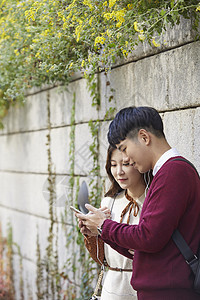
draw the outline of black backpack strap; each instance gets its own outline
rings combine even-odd
[[[192,270],[192,272],[196,275],[197,272],[198,260],[197,256],[194,254],[184,239],[180,233],[178,229],[177,229],[173,232],[172,237],[172,238],[178,248],[185,259],[187,264],[189,265]],[[199,277],[200,275],[200,270],[198,270],[199,272]]]
[[[194,283],[194,287],[196,291],[197,290],[200,291],[200,246],[198,250],[198,254],[199,262],[197,267],[196,274]]]
[[[184,161],[189,164],[189,165],[193,167],[194,171],[195,170],[199,177],[200,177],[200,176],[197,170],[193,164],[188,160],[184,158],[177,157],[177,158],[172,159],[169,161]]]
[[[172,236],[172,238],[174,242],[178,248],[185,259],[186,262],[190,267],[192,271],[195,276],[194,283],[194,288],[199,294],[200,288],[200,245],[197,253],[198,257],[194,254],[186,242],[181,234],[177,228],[173,233]],[[197,174],[200,179],[200,176],[197,170],[193,164],[189,161],[183,158],[175,158],[170,161],[173,161],[177,160],[180,161],[184,161],[193,167]]]

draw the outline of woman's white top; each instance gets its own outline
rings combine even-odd
[[[103,285],[101,297],[101,300],[136,300],[137,298],[137,293],[132,287],[130,283],[132,272],[108,270],[105,275],[103,281]],[[123,191],[117,196],[115,200],[110,197],[104,197],[101,203],[101,207],[105,207],[112,208],[111,219],[117,222],[120,222],[120,216],[124,208],[128,205],[129,201],[125,196],[125,192]],[[116,268],[128,269],[132,269],[132,260],[120,254],[105,243],[104,245],[105,255],[106,260],[110,267]],[[137,200],[136,200],[140,208],[137,217],[134,217],[132,211],[131,214],[129,224],[133,225],[138,224],[143,203],[145,198],[145,194],[144,194]],[[124,215],[122,223],[127,223],[129,211]]]

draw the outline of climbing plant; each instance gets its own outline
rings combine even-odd
[[[67,196],[64,215],[62,216],[63,228],[66,233],[66,251],[70,252],[70,257],[66,262],[60,275],[64,279],[66,283],[62,296],[67,297],[68,300],[88,298],[92,293],[92,283],[95,276],[93,271],[97,268],[86,250],[83,237],[78,227],[76,218],[74,217],[74,213],[69,210],[69,205],[78,206],[77,202],[79,187],[79,176],[76,176],[74,171],[75,163],[75,114],[76,96],[74,92],[73,96],[71,112],[70,127],[69,157],[70,174],[69,175],[69,187],[68,185],[69,192]],[[90,121],[90,127],[93,141],[89,148],[93,159],[92,167],[89,175],[88,173],[89,180],[90,200],[92,204],[99,204],[99,201],[94,201],[94,199],[100,200],[99,172],[98,159],[98,133],[92,121]],[[96,81],[94,79],[92,91],[90,89],[91,96],[93,96],[94,106],[97,102],[97,97],[99,97]],[[99,194],[95,194],[98,190]],[[70,223],[66,221],[70,219]]]
[[[10,223],[9,222],[7,229],[7,236],[5,237],[3,236],[0,223],[0,299],[7,299],[14,300],[16,295],[15,296],[14,275],[13,259],[14,253],[14,248],[18,247],[17,248],[20,259],[20,269],[18,273],[18,275],[20,279],[20,295],[22,300],[24,299],[23,297],[22,286],[23,288],[23,283],[21,279],[22,278],[21,257],[20,248],[17,244],[13,242],[13,236],[12,227]]]
[[[50,222],[49,227],[48,234],[46,238],[46,244],[45,254],[42,258],[40,246],[40,236],[38,232],[37,236],[36,254],[37,260],[36,284],[37,290],[37,299],[54,299],[58,300],[62,298],[60,294],[61,290],[61,276],[60,278],[58,263],[59,265],[58,256],[58,221],[55,207],[56,191],[56,178],[54,165],[52,161],[51,145],[51,141],[50,102],[50,94],[48,90],[47,95],[47,101],[48,123],[48,132],[46,137],[47,141],[46,146],[47,144],[48,168],[48,179],[47,177],[49,195],[48,199],[49,205],[49,218]]]
[[[180,22],[180,17],[191,18],[194,30],[198,27],[200,4],[197,0],[184,1],[180,0],[155,1],[149,0],[127,0],[123,1],[115,0],[102,1],[92,0],[47,0],[2,0],[0,4],[0,120],[5,116],[10,105],[23,102],[28,89],[36,86],[40,87],[44,84],[56,85],[67,84],[75,71],[81,71],[83,75],[91,74],[98,70],[109,68],[116,61],[117,57],[127,58],[129,54],[133,52],[139,42],[147,42],[157,48],[160,44],[160,34],[169,26],[173,26]]]

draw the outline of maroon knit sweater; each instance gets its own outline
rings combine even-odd
[[[187,292],[192,293],[193,279],[190,269],[183,257],[171,238],[173,232],[177,227],[195,254],[200,243],[200,181],[198,176],[194,169],[187,163],[182,161],[171,161],[171,157],[155,175],[144,203],[140,219],[139,225],[134,225],[120,224],[111,220],[105,220],[103,226],[102,239],[112,247],[122,254],[130,258],[128,249],[135,249],[133,264],[133,273],[131,283],[134,289],[138,291],[139,299],[152,299],[156,300],[165,299],[200,299],[200,295],[183,297]],[[168,297],[166,291],[170,291],[173,297]],[[183,291],[183,295],[177,293]],[[160,296],[156,293],[161,293]]]

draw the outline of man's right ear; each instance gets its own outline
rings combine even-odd
[[[151,137],[149,133],[149,132],[144,129],[140,129],[138,133],[138,139],[140,140],[147,145],[149,145],[150,141],[151,141]]]

